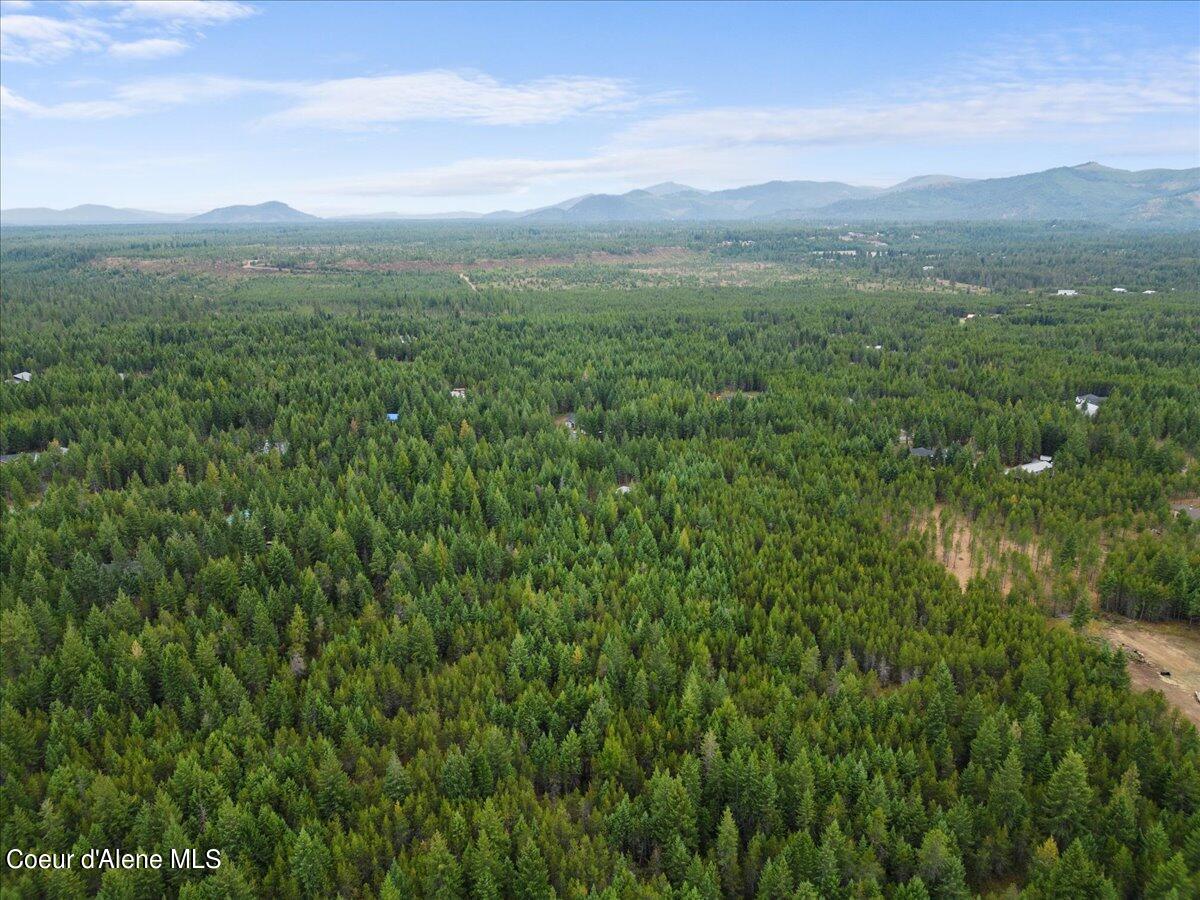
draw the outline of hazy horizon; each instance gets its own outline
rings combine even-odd
[[[370,210],[354,210],[338,213],[326,214],[321,218],[331,218],[382,215],[425,217],[452,217],[455,213],[467,216],[484,216],[500,210],[455,208],[448,208],[441,210],[412,212],[402,209]],[[49,209],[53,211],[65,211],[81,207],[100,206],[180,216],[193,216],[224,207],[204,206],[182,210],[153,209],[112,204],[100,204],[85,200],[70,207],[56,208],[43,206],[17,207],[3,206],[6,211],[21,209]],[[910,175],[897,181],[878,185],[846,182],[840,179],[829,179],[828,182],[846,183],[858,187],[884,189],[897,186],[907,181],[925,176],[935,176],[964,177],[951,172],[921,172]],[[310,209],[300,207],[284,197],[273,197],[226,204],[231,207],[256,206],[274,203],[281,203],[308,214]],[[678,187],[712,193],[755,185],[745,181],[711,186],[678,183]],[[1077,168],[1093,164],[1111,168],[1118,168],[1097,160],[1091,160],[1070,165],[1064,167]],[[637,186],[616,193],[652,188],[675,181],[669,179],[662,182]],[[1031,173],[1015,171],[992,176],[998,178],[1012,177]],[[547,205],[575,199],[586,194],[561,197]],[[597,191],[588,194],[606,194],[611,192]],[[799,178],[794,180],[800,181],[817,180]],[[528,211],[522,207],[515,211]]]
[[[903,5],[899,6],[667,5],[542,5],[514,6],[314,4],[287,6],[243,2],[74,4],[4,0],[0,206],[63,208],[90,203],[179,214],[276,199],[320,216],[397,212],[410,215],[534,208],[586,193],[617,193],[667,180],[712,191],[772,180],[836,181],[880,188],[926,173],[990,179],[1095,161],[1124,170],[1200,166],[1197,21],[1194,4]]]

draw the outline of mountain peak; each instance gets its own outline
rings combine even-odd
[[[193,217],[187,221],[198,223],[225,224],[265,224],[318,221],[318,217],[299,211],[280,201],[270,201],[255,205],[237,205],[214,209]]]
[[[641,189],[646,193],[654,196],[663,197],[675,194],[687,192],[708,193],[686,185],[671,181],[666,181]]]
[[[942,174],[931,174],[920,176],[916,176],[885,189],[885,192],[898,192],[968,183],[971,179]]]

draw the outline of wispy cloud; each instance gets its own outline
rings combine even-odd
[[[15,63],[44,64],[58,62],[75,54],[105,52],[122,59],[151,59],[182,52],[188,45],[178,37],[181,32],[230,22],[253,15],[257,8],[234,0],[78,0],[60,7],[39,6],[4,0],[0,13],[0,59]]]
[[[676,177],[717,176],[734,163],[746,164],[746,153],[710,152],[697,156],[691,147],[665,147],[661,148],[601,152],[572,158],[470,158],[445,165],[327,181],[308,188],[315,195],[338,195],[362,197],[381,197],[496,196],[520,194],[534,187],[596,177],[622,181]]]
[[[118,117],[124,114],[125,106],[118,101],[108,100],[73,101],[48,105],[41,104],[21,96],[0,84],[0,114],[7,116],[15,114],[25,115],[34,118],[80,120],[97,120]]]
[[[970,145],[1034,139],[1052,143],[1086,138],[1100,150],[1110,145],[1127,154],[1133,145],[1165,142],[1200,153],[1194,122],[1200,106],[1196,75],[1200,65],[1194,50],[1165,47],[1151,58],[1106,52],[1105,45],[1082,39],[1077,44],[1021,42],[956,62],[952,77],[933,77],[919,85],[894,85],[870,95],[856,95],[817,105],[709,108],[649,117],[624,128],[594,152],[570,158],[472,158],[441,166],[379,173],[317,185],[314,193],[367,197],[494,196],[518,194],[556,183],[602,178],[612,183],[638,183],[641,179],[745,177],[745,171],[788,170],[788,159],[806,148],[854,147],[882,143],[890,145]],[[1151,129],[1138,129],[1134,124],[1148,116],[1168,116]]]
[[[187,49],[188,45],[180,40],[164,38],[147,38],[139,40],[109,44],[108,51],[110,55],[124,59],[156,59],[176,55]]]
[[[1060,61],[1052,66],[1043,56],[1025,72],[1014,71],[1018,63],[1012,55],[980,59],[977,70],[963,70],[952,84],[935,82],[919,87],[902,87],[885,96],[854,98],[835,104],[776,107],[717,108],[669,115],[635,124],[618,138],[619,144],[633,146],[691,143],[702,146],[859,144],[874,141],[965,141],[1020,138],[1038,132],[1107,125],[1151,114],[1195,112],[1200,102],[1195,52],[1184,51],[1158,56],[1152,68],[1127,61],[1102,67],[1094,61],[1086,78]]]
[[[553,123],[578,115],[626,110],[643,101],[626,83],[616,79],[584,77],[557,77],[507,84],[485,74],[432,70],[414,73],[308,82],[243,79],[201,75],[139,80],[118,87],[105,97],[83,102],[44,104],[7,92],[9,111],[44,118],[110,118],[131,116],[178,106],[249,94],[275,95],[284,99],[283,108],[267,117],[266,124],[344,129],[378,127],[407,121],[457,121],[514,126]]]
[[[38,15],[6,14],[0,15],[0,59],[12,62],[39,63],[53,62],[79,52],[93,52],[103,49],[108,40],[105,30],[93,21],[81,19],[61,19]]]
[[[257,10],[252,5],[234,0],[101,0],[104,6],[118,9],[120,18],[127,20],[148,20],[179,25],[208,25],[228,22],[254,15]]]
[[[433,70],[406,74],[333,80],[297,87],[291,92],[298,99],[294,105],[269,117],[268,122],[341,128],[363,127],[418,120],[459,120],[495,125],[527,125],[554,122],[579,114],[628,108],[635,98],[630,88],[618,79],[585,77],[551,77],[520,83],[505,84],[486,74]]]

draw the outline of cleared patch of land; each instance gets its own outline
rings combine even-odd
[[[222,274],[267,275],[370,272],[449,272],[460,273],[510,269],[517,270],[580,265],[635,265],[658,264],[688,259],[696,255],[682,247],[655,247],[626,253],[599,251],[568,255],[480,258],[466,261],[426,258],[372,260],[360,258],[351,249],[344,255],[316,256],[298,261],[277,261],[264,258],[242,259],[215,259],[115,256],[97,257],[91,264],[100,268],[137,271],[147,273],[163,274],[204,272]]]
[[[727,401],[740,394],[748,399],[754,399],[761,395],[762,391],[734,388],[725,388],[717,392],[712,393],[711,396],[714,399]]]
[[[1190,721],[1200,728],[1200,702],[1196,699],[1200,688],[1200,629],[1180,622],[1151,623],[1107,615],[1091,623],[1089,631],[1102,637],[1126,652],[1128,670],[1133,687],[1138,690],[1157,690]]]
[[[917,528],[925,531],[931,540],[936,558],[956,579],[964,589],[972,577],[998,571],[1003,591],[1011,588],[1015,575],[1030,565],[1036,573],[1045,562],[1036,541],[1024,547],[1007,537],[984,535],[969,519],[938,503],[930,513],[916,523]]]
[[[1137,691],[1157,690],[1190,721],[1200,727],[1200,633],[1200,629],[1181,622],[1143,622],[1106,613],[1089,624],[1088,633],[1124,650],[1132,685]],[[1031,571],[1036,577],[1047,570],[1036,541],[1024,547],[1007,538],[984,537],[966,518],[940,504],[915,524],[931,538],[936,558],[964,588],[972,577],[991,572],[999,572],[1002,590],[1009,591],[1018,573]]]

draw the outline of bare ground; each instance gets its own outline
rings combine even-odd
[[[1106,640],[1125,651],[1132,687],[1139,691],[1156,690],[1187,719],[1200,727],[1200,702],[1196,699],[1200,688],[1200,628],[1177,622],[1145,622],[1107,614],[1089,624],[1088,633]],[[933,512],[917,522],[916,527],[933,531],[935,554],[939,562],[949,570],[964,588],[972,576],[993,571],[1000,571],[1003,590],[1009,590],[1021,553],[1029,560],[1036,574],[1044,570],[1036,541],[1024,548],[1008,539],[982,539],[972,530],[971,523],[961,516],[943,513],[944,506],[937,505]],[[946,531],[951,535],[947,543],[942,543]],[[1093,594],[1096,585],[1089,584]]]
[[[761,395],[762,391],[748,390],[743,390],[739,388],[725,388],[719,391],[711,393],[710,396],[714,399],[727,401],[740,394],[749,399],[754,399]]]
[[[221,259],[145,258],[122,256],[108,256],[93,260],[92,265],[100,268],[129,270],[159,274],[207,272],[226,275],[237,274],[268,275],[273,274],[371,272],[447,272],[460,273],[501,269],[530,269],[581,264],[642,264],[665,263],[692,258],[694,254],[682,247],[657,247],[623,254],[601,251],[572,255],[499,258],[482,258],[467,262],[427,259],[407,259],[388,261],[367,261],[350,255],[337,259],[320,261],[311,259],[293,266],[276,266],[265,260]]]
[[[1157,690],[1191,722],[1200,728],[1200,702],[1196,699],[1200,688],[1200,629],[1180,622],[1150,623],[1107,615],[1092,623],[1090,630],[1126,651],[1128,671],[1135,690]],[[1165,677],[1161,672],[1170,672]]]
[[[1024,558],[1030,561],[1036,572],[1044,562],[1036,541],[1025,548],[1008,538],[985,538],[977,534],[970,521],[959,515],[946,514],[944,505],[938,503],[928,517],[917,523],[918,527],[931,532],[936,558],[958,581],[964,589],[972,577],[994,571],[1000,572],[1002,590],[1008,590],[1012,585],[1015,565]]]

